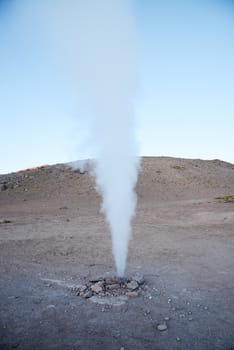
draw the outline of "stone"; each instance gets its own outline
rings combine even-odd
[[[126,294],[125,295],[131,298],[134,297],[138,297],[139,296],[139,292],[135,291],[130,291],[132,292],[126,292]]]
[[[169,321],[171,319],[169,317],[165,317],[164,319],[165,321]]]
[[[79,286],[77,289],[77,295],[82,295],[83,292],[83,295],[86,290],[87,290],[87,286],[85,285],[81,285],[83,286]]]
[[[163,331],[167,330],[167,325],[165,324],[159,324],[157,327],[157,328],[159,331]]]
[[[109,290],[118,289],[120,287],[119,284],[109,284],[111,285],[107,285],[107,289]]]
[[[127,289],[131,290],[132,291],[133,291],[139,288],[139,286],[137,282],[133,280],[132,281],[126,284]]]
[[[144,276],[140,274],[136,273],[138,274],[135,274],[133,277],[134,282],[135,281],[140,285],[144,284],[145,282]]]
[[[91,290],[95,293],[98,294],[102,292],[103,290],[103,282],[99,282],[95,283],[95,284],[91,286]]]
[[[120,285],[124,285],[130,282],[132,282],[130,281],[132,280],[127,277],[120,277],[118,278],[118,282]]]
[[[112,277],[110,278],[106,278],[105,281],[107,285],[115,284],[119,284],[119,279],[116,277]]]
[[[92,297],[93,295],[91,291],[88,291],[84,293],[83,296],[83,297],[87,299]]]

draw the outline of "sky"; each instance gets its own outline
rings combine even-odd
[[[132,0],[132,7],[136,28],[138,76],[137,93],[135,101],[136,133],[139,143],[139,155],[146,155],[209,159],[220,159],[234,163],[234,26],[234,2],[230,0]],[[85,120],[85,111],[79,107],[80,97],[76,87],[76,64],[69,62],[68,46],[60,44],[65,38],[53,36],[53,11],[49,8],[44,8],[45,14],[41,17],[37,7],[45,0],[0,0],[0,147],[1,151],[0,174],[43,164],[52,164],[93,157],[96,153],[89,149],[87,125],[81,122],[77,115],[82,112]],[[65,32],[68,25],[64,20],[61,12],[60,17]],[[66,7],[67,1],[60,0]]]

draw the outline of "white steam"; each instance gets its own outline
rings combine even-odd
[[[136,91],[136,44],[134,23],[127,0],[98,0],[96,1],[85,1],[80,8],[78,27],[79,70],[85,99],[91,104],[93,118],[91,120],[91,135],[97,154],[95,170],[97,187],[103,198],[102,209],[106,216],[112,236],[113,251],[118,275],[124,276],[128,247],[128,243],[131,230],[131,220],[134,214],[136,203],[136,196],[134,190],[137,178],[137,151],[134,109],[134,98]]]

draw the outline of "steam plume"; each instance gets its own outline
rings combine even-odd
[[[131,229],[131,220],[135,210],[136,200],[134,189],[137,178],[137,150],[134,119],[134,98],[136,90],[136,47],[134,22],[131,13],[128,0],[98,0],[83,2],[80,11],[78,27],[79,33],[78,47],[81,54],[80,58],[81,80],[85,82],[86,90],[86,96],[93,108],[93,116],[91,127],[91,133],[97,154],[95,170],[97,187],[103,198],[102,209],[106,216],[112,236],[113,251],[118,276],[124,275],[128,246],[128,242]]]

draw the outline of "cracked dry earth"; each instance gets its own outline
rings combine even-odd
[[[95,192],[92,178],[85,172],[75,171],[66,165],[46,166],[0,176],[0,349],[37,350],[41,349],[50,350],[111,349],[115,350],[144,349],[165,350],[169,349],[194,350],[234,349],[234,205],[232,201],[225,202],[221,197],[234,195],[234,165],[217,160],[210,161],[163,158],[143,158],[141,170],[137,186],[138,204],[136,215],[133,221],[133,231],[129,246],[126,278],[123,282],[115,278],[115,269],[111,251],[111,239],[103,217],[99,212],[100,198]]]

